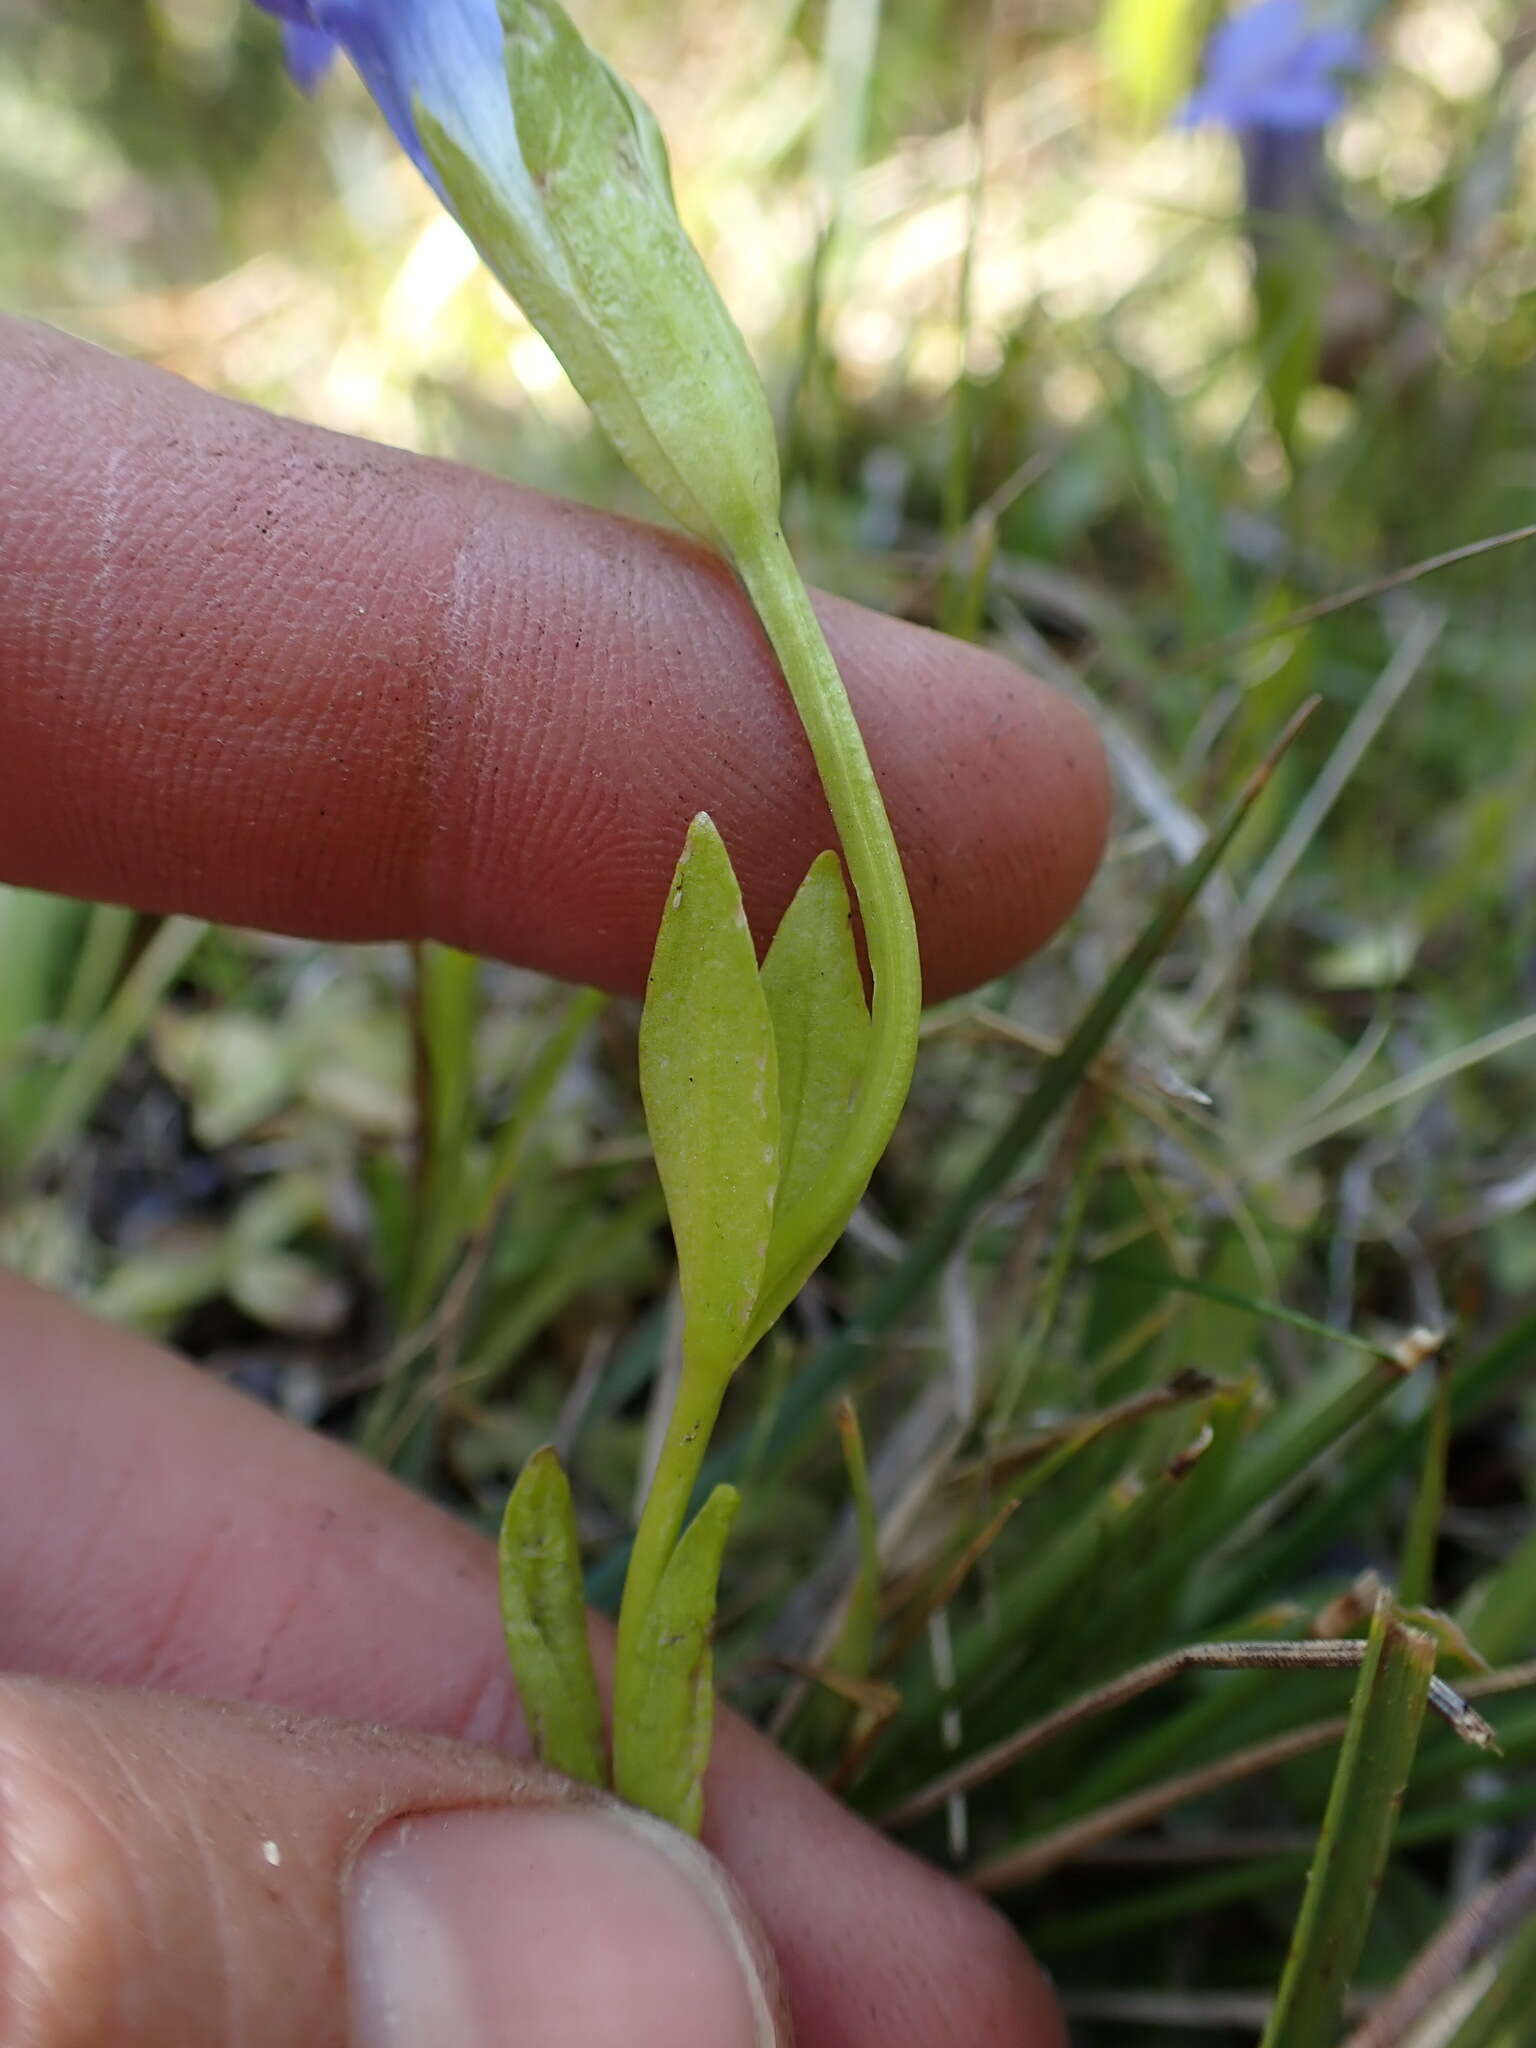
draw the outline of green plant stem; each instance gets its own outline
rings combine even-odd
[[[679,1538],[729,1376],[698,1368],[689,1358],[685,1332],[683,1370],[654,1473],[636,1531],[621,1602],[616,1647],[614,1716],[616,1725],[624,1721],[626,1693],[639,1676],[635,1650],[662,1577]]]
[[[915,924],[899,853],[859,728],[828,645],[781,530],[776,525],[736,566],[781,666],[813,754],[861,913],[873,985],[871,1046],[853,1121],[836,1165],[807,1196],[793,1241],[804,1253],[766,1275],[743,1355],[777,1319],[813,1265],[828,1251],[863,1192],[904,1105],[915,1059],[922,992]]]
[[[782,532],[775,523],[739,557],[737,566],[781,666],[813,754],[862,916],[874,990],[868,1055],[845,1143],[801,1199],[772,1268],[763,1277],[754,1313],[734,1356],[701,1355],[694,1331],[685,1327],[682,1378],[637,1529],[620,1608],[615,1674],[615,1727],[631,1728],[646,1678],[644,1633],[681,1532],[729,1378],[836,1240],[863,1191],[904,1105],[916,1054],[921,995],[915,924],[899,855],[868,755],[836,666]]]

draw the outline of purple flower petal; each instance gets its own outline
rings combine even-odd
[[[517,160],[516,139],[506,81],[502,32],[496,0],[257,0],[260,5],[289,25],[289,34],[304,36],[303,57],[294,75],[305,84],[304,64],[315,65],[319,43],[346,52],[403,146],[433,184],[437,181],[417,130],[414,107],[418,100],[466,153],[487,168]]]
[[[1211,122],[1241,133],[1258,126],[1296,132],[1325,127],[1344,106],[1343,76],[1366,66],[1369,52],[1362,38],[1346,28],[1317,21],[1303,0],[1261,0],[1220,24],[1207,44],[1202,82],[1174,119],[1179,127]]]
[[[301,23],[284,21],[282,33],[288,71],[296,84],[307,94],[315,90],[335,56],[337,47],[333,39],[323,30]]]

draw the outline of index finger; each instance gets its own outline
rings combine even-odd
[[[617,991],[638,991],[687,818],[708,807],[726,835],[759,937],[771,930],[817,851],[835,842],[808,752],[769,650],[725,566],[680,537],[544,498],[466,470],[274,418],[34,326],[0,319],[0,876],[46,889],[326,938],[432,937]],[[1079,898],[1102,849],[1107,803],[1102,753],[1083,713],[1002,659],[825,597],[817,602],[893,815],[917,912],[929,997],[988,979],[1041,944]]]

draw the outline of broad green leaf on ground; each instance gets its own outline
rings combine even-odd
[[[727,1372],[737,1363],[765,1267],[780,1160],[778,1082],[772,1027],[736,880],[723,842],[706,813],[693,820],[673,881],[653,957],[639,1039],[640,1079],[647,1120],[676,1244],[690,1363],[702,1373]]]

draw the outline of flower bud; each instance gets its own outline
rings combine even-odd
[[[733,556],[778,518],[779,474],[772,422],[757,370],[676,214],[663,139],[649,110],[584,41],[555,0],[262,0],[294,28],[328,36],[351,56],[397,134],[496,274],[539,329],[631,469],[685,527]]]

